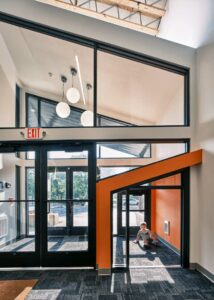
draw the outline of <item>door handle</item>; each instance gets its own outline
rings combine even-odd
[[[47,214],[51,213],[50,212],[50,202],[47,202]]]

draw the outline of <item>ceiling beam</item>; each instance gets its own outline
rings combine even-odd
[[[38,2],[49,5],[69,11],[97,19],[103,21],[116,25],[120,26],[140,32],[155,36],[158,32],[158,29],[153,28],[139,24],[138,24],[124,20],[111,16],[100,13],[97,12],[92,10],[81,7],[75,6],[65,2],[57,0],[35,0]]]
[[[158,18],[156,19],[163,17],[166,11],[164,10],[166,9],[162,9],[149,5],[139,2],[131,0],[96,0],[99,2],[111,5],[118,5],[120,8],[131,11],[132,12],[140,12],[144,15],[153,18]]]

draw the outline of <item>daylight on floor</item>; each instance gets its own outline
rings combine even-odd
[[[214,56],[214,0],[131,0],[0,0],[0,89],[1,93],[0,126],[0,300],[27,299],[119,300],[166,299],[214,299],[214,260],[213,249],[214,217],[213,187],[214,153],[214,86],[213,82]]]

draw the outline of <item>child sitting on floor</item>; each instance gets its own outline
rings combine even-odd
[[[157,235],[156,234],[151,232],[147,227],[147,223],[145,222],[144,222],[140,224],[140,229],[137,234],[137,236],[134,242],[135,243],[137,244],[142,239],[144,243],[144,247],[147,248],[149,248],[151,244],[157,245],[158,243]]]

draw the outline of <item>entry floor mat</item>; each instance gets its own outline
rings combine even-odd
[[[22,300],[26,299],[27,295],[28,295],[32,288],[37,282],[37,280],[33,280],[0,280],[0,299],[5,300]]]
[[[63,251],[84,251],[88,249],[88,245],[87,236],[83,236],[83,235],[79,236],[75,235],[76,236],[52,236],[48,237],[48,251],[52,252]],[[35,251],[35,239],[33,238],[24,238],[17,241],[11,243],[1,248],[0,247],[0,252],[31,252]]]
[[[159,246],[152,245],[150,249],[146,250],[143,247],[143,243],[135,244],[134,242],[133,244],[134,238],[131,238],[129,244],[129,267],[152,267],[157,266],[155,267],[168,266],[176,266],[180,265],[180,256],[173,251],[168,247],[163,244],[164,243],[159,242]],[[126,243],[124,237],[113,237],[113,266],[124,266],[126,262]]]

